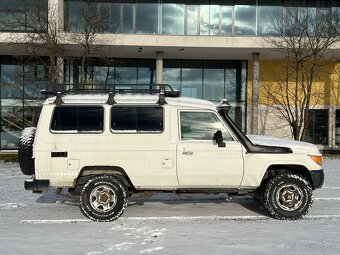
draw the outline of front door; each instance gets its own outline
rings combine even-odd
[[[179,111],[179,141],[177,145],[177,172],[179,183],[181,187],[215,187],[238,188],[241,182],[243,175],[243,152],[242,145],[234,139],[218,115],[212,111]],[[213,137],[217,130],[221,130],[226,147],[219,147],[213,139]]]

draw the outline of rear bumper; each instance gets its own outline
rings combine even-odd
[[[320,170],[310,171],[313,184],[313,188],[315,189],[320,188],[323,186],[324,180],[324,170],[322,169]]]
[[[49,180],[45,180],[29,179],[31,180],[26,180],[24,184],[25,190],[40,191],[47,190],[49,186],[50,182]]]

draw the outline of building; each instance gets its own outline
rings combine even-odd
[[[118,0],[91,0],[91,10],[97,17],[106,16],[100,23],[95,24],[96,36],[96,43],[100,48],[100,53],[94,53],[86,72],[87,87],[104,88],[109,84],[136,84],[167,83],[180,90],[183,96],[202,98],[218,103],[222,98],[228,98],[232,105],[232,115],[237,125],[246,132],[280,136],[288,136],[287,127],[274,125],[279,122],[274,114],[270,114],[266,122],[261,121],[263,111],[261,96],[258,87],[261,80],[274,79],[268,71],[270,67],[280,66],[280,59],[272,47],[264,46],[262,38],[277,35],[270,25],[271,14],[282,16],[288,8],[295,8],[312,10],[316,17],[321,15],[340,16],[340,1],[320,1],[310,0],[302,1],[280,0]],[[55,17],[60,36],[59,41],[61,46],[56,53],[60,81],[72,88],[79,83],[81,68],[79,58],[83,54],[77,39],[67,39],[70,34],[76,34],[83,19],[84,9],[88,1],[72,0],[0,0],[0,65],[1,87],[0,115],[1,121],[1,150],[16,149],[21,130],[27,126],[35,125],[39,115],[40,105],[46,96],[40,95],[40,89],[48,88],[48,78],[49,66],[43,60],[48,59],[48,52],[33,47],[25,42],[26,33],[31,31],[31,24],[37,20],[28,13],[39,4],[39,13],[47,18]],[[328,53],[339,57],[329,65],[327,80],[334,97],[329,94],[310,111],[311,121],[309,132],[309,141],[322,145],[326,149],[340,148],[340,45],[338,42]],[[327,86],[323,80],[319,80],[320,86]]]

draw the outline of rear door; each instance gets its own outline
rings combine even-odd
[[[212,111],[178,111],[179,125],[179,141],[177,145],[177,172],[179,183],[181,187],[212,187],[216,188],[216,186],[231,188],[236,188],[240,185],[243,175],[243,152],[242,145],[237,141],[235,141],[217,114]],[[221,130],[227,147],[219,147],[213,139],[213,135],[217,130]]]

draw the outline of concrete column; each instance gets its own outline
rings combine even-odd
[[[334,106],[330,106],[329,110],[328,121],[328,143],[329,149],[334,149],[336,146],[336,135],[335,131],[336,115],[336,107]]]
[[[259,89],[259,83],[258,85],[259,77],[259,53],[253,53],[252,56],[252,64],[253,62],[252,71],[252,111],[251,130],[251,134],[258,134],[258,109]]]
[[[156,53],[156,84],[163,84],[163,52],[159,51],[157,52]]]

